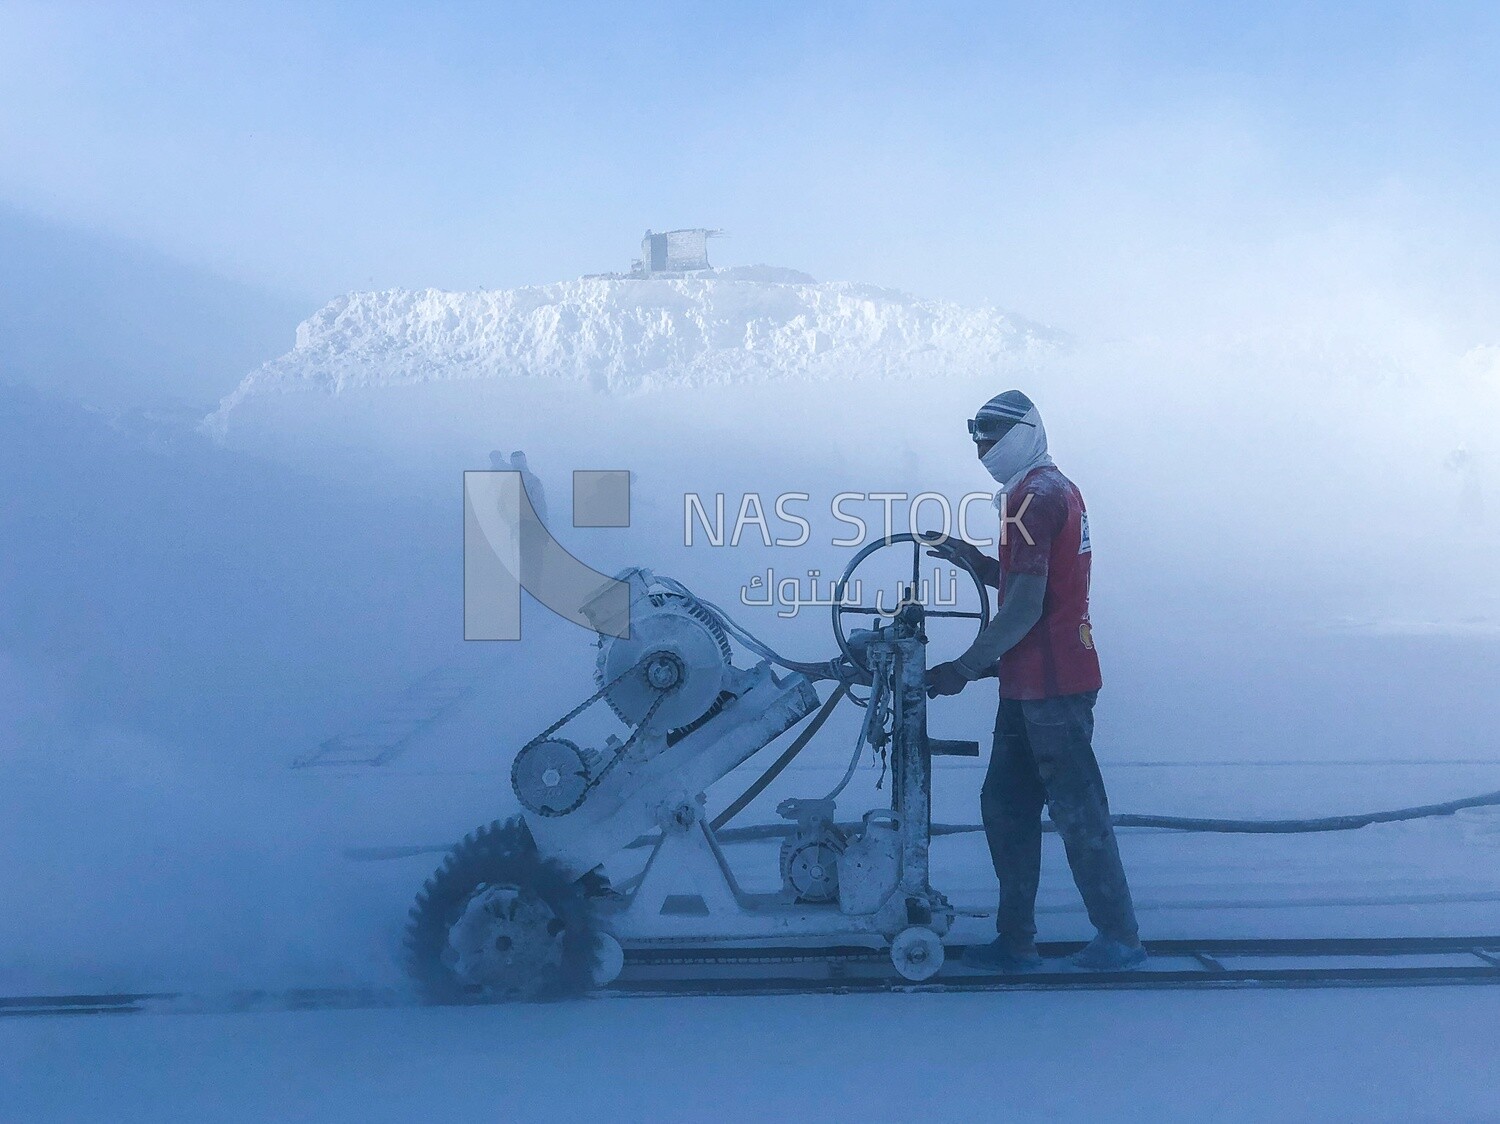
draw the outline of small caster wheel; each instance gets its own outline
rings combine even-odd
[[[592,976],[594,986],[603,987],[613,982],[621,974],[624,964],[624,952],[619,942],[611,933],[600,932],[595,946],[596,962]]]
[[[916,982],[929,979],[939,971],[945,960],[944,948],[938,935],[929,929],[912,925],[897,935],[891,946],[891,959],[898,973],[905,979]]]

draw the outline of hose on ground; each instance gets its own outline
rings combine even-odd
[[[1469,808],[1500,806],[1500,791],[1440,803],[1367,813],[1304,819],[1266,820],[1221,819],[1130,814],[1116,814],[1110,818],[1115,827],[1147,828],[1195,833],[1252,834],[1301,834],[1353,830],[1376,824],[1406,821],[1450,815]],[[783,838],[796,829],[789,822],[716,830],[715,837],[720,844],[748,843]],[[345,851],[346,857],[361,861],[402,858],[414,855],[449,851],[450,845],[438,844],[424,846],[379,848],[352,848]],[[933,823],[930,834],[934,837],[983,832],[983,825]],[[656,845],[659,836],[654,833],[638,837],[625,846],[630,850]],[[845,823],[838,826],[847,832],[860,829],[860,824]],[[1056,832],[1056,826],[1049,820],[1043,821],[1043,831]]]
[[[1500,791],[1438,803],[1349,815],[1279,820],[1229,819],[1131,814],[1116,814],[1111,817],[1114,827],[1147,828],[1197,833],[1247,834],[1302,834],[1354,830],[1375,824],[1399,822],[1450,815],[1469,808],[1500,806]],[[790,824],[763,824],[722,830],[715,835],[720,843],[747,843],[784,837],[796,829]],[[930,829],[933,837],[983,832],[983,825],[934,823]],[[628,846],[639,847],[653,845],[657,837],[650,834],[637,839]],[[1043,822],[1043,831],[1056,832],[1056,826],[1049,820]],[[838,825],[846,831],[857,830],[860,825],[851,823]]]
[[[1257,834],[1296,834],[1351,830],[1381,823],[1398,822],[1449,815],[1468,808],[1500,806],[1500,791],[1438,803],[1374,812],[1303,819],[1263,820],[1222,819],[1121,814],[1112,817],[1114,824],[1121,827],[1143,827],[1198,832]],[[963,830],[983,830],[975,825]]]

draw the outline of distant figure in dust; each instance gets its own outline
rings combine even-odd
[[[491,469],[497,471],[514,471],[520,474],[525,495],[535,516],[535,522],[528,517],[523,505],[520,538],[521,583],[529,592],[537,587],[546,553],[546,543],[550,533],[546,529],[548,516],[545,494],[541,480],[530,470],[525,453],[518,450],[507,455],[499,451],[491,451],[490,456]]]
[[[1445,459],[1445,467],[1460,477],[1459,512],[1461,516],[1470,517],[1483,515],[1484,506],[1478,459],[1465,445],[1460,445]]]
[[[1113,829],[1103,780],[1092,746],[1093,710],[1102,681],[1088,613],[1092,551],[1086,510],[1079,489],[1053,465],[1040,415],[1028,397],[1013,389],[991,399],[968,424],[978,459],[1002,489],[995,499],[1004,519],[997,559],[970,544],[951,539],[978,575],[1001,593],[995,618],[961,657],[928,670],[929,696],[956,695],[974,679],[999,678],[999,704],[992,752],[980,799],[983,822],[1000,888],[996,941],[965,953],[965,964],[1009,973],[1037,969],[1042,963],[1035,944],[1035,902],[1040,874],[1043,808],[1047,806],[1064,844],[1072,875],[1099,936],[1072,960],[1078,968],[1123,971],[1145,963],[1132,900]]]

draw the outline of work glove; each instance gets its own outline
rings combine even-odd
[[[956,660],[937,665],[926,672],[926,683],[928,698],[957,695],[972,681],[969,674]]]

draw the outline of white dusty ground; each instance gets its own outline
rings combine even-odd
[[[427,1120],[438,1114],[527,1121],[593,1114],[623,1120],[734,1120],[796,1115],[905,1120],[925,1111],[955,1118],[1093,1119],[1478,1120],[1500,1118],[1490,1041],[1500,1016],[1500,988],[1445,987],[1318,992],[1104,993],[579,1002],[541,1008],[62,1018],[0,1020],[0,1120]],[[445,845],[476,824],[512,812],[508,752],[587,691],[590,650],[586,640],[542,627],[526,645],[486,650],[490,676],[473,701],[382,768],[286,769],[316,742],[269,747],[259,762],[188,762],[165,758],[123,774],[115,750],[71,764],[9,762],[7,798],[25,813],[4,825],[15,852],[33,859],[10,870],[6,894],[18,907],[0,916],[0,992],[395,985],[404,911]],[[1287,818],[1396,807],[1500,789],[1500,764],[1479,736],[1487,702],[1441,709],[1441,738],[1414,737],[1437,711],[1372,705],[1391,690],[1373,657],[1341,713],[1342,737],[1317,725],[1323,693],[1309,673],[1214,742],[1214,709],[1234,704],[1231,687],[1159,674],[1199,700],[1156,745],[1128,686],[1101,695],[1099,750],[1116,811]],[[1500,809],[1451,817],[1314,836],[1252,837],[1124,831],[1121,842],[1147,938],[1500,934]],[[741,819],[767,823],[782,797],[823,795],[843,771],[855,717],[844,712]],[[965,910],[992,906],[995,884],[979,834],[937,840],[932,879]],[[1039,916],[1044,939],[1081,939],[1088,927],[1055,838],[1049,836]],[[951,759],[937,767],[934,816],[942,823],[975,823],[980,765]],[[935,734],[982,736],[988,695],[933,706]],[[774,845],[733,846],[730,856],[749,889],[775,887]],[[850,820],[883,799],[868,762],[840,805]],[[710,792],[711,809],[724,806],[761,766],[758,758]],[[1388,675],[1410,678],[1420,641],[1401,641]],[[521,692],[513,684],[546,651],[546,689]],[[966,916],[954,938],[983,939],[984,920]],[[416,846],[432,852],[381,859],[382,849]]]
[[[23,773],[13,777],[12,797],[91,825],[79,833],[41,816],[6,829],[48,860],[12,872],[10,892],[28,907],[0,922],[9,955],[0,968],[2,993],[389,985],[402,980],[396,954],[408,904],[447,846],[475,826],[517,811],[496,719],[482,701],[385,766],[293,769],[271,766],[189,778],[188,797],[170,803],[118,784],[83,786],[66,800]],[[1123,830],[1121,844],[1147,938],[1500,934],[1500,807],[1331,834],[1260,836]],[[1500,789],[1500,760],[1166,762],[1112,757],[1100,748],[1115,811],[1175,815],[1278,818],[1337,814],[1429,803]],[[852,744],[854,711],[837,713],[806,753],[742,814],[735,825],[776,823],[775,805],[787,796],[820,797],[838,782]],[[937,838],[932,857],[933,882],[968,912],[993,908],[995,882],[981,833]],[[1048,836],[1038,912],[1042,939],[1080,939],[1090,933],[1056,838]],[[935,767],[934,819],[941,824],[976,824],[982,764],[949,758]],[[729,856],[747,890],[771,891],[780,884],[774,842],[730,846]],[[867,759],[839,805],[847,821],[889,799],[874,788],[880,771]],[[710,790],[710,813],[728,804],[775,754],[777,743]],[[647,853],[634,850],[609,866],[620,881],[633,874]],[[195,791],[212,794],[213,804],[195,815]],[[514,712],[542,706],[506,693]],[[937,732],[960,733],[933,708]],[[976,920],[959,934],[966,940],[984,932]],[[533,730],[545,724],[526,715],[516,721]]]
[[[594,1116],[627,1121],[807,1118],[906,1120],[929,1114],[953,1119],[1500,1120],[1491,1042],[1500,1017],[1500,987],[1279,991],[1033,993],[583,1001],[538,1007],[25,1019],[1,1022],[0,1120],[426,1120],[440,1116],[533,1121]],[[386,984],[400,980],[394,955],[406,903],[439,854],[377,859],[381,847],[443,843],[472,824],[510,809],[507,774],[464,729],[486,727],[482,703],[384,768],[245,772],[239,782],[270,814],[240,848],[186,871],[181,850],[163,846],[160,871],[133,875],[129,925],[112,923],[110,879],[58,890],[56,915],[31,918],[28,955],[4,973],[6,990]],[[1126,831],[1121,840],[1147,938],[1500,933],[1500,809],[1313,837],[1246,837]],[[1211,815],[1310,815],[1416,803],[1500,788],[1500,761],[1334,761],[1326,763],[1110,761],[1105,766],[1116,810]],[[842,772],[846,715],[743,815],[742,823],[766,822],[785,795],[822,795]],[[932,877],[964,909],[986,909],[994,892],[981,835],[937,840]],[[1049,837],[1039,916],[1044,939],[1088,935],[1056,838]],[[974,823],[980,765],[946,760],[936,776],[935,818]],[[730,850],[748,888],[774,888],[775,846],[751,843]],[[849,818],[882,800],[866,767],[848,792]],[[984,921],[966,917],[955,930],[957,940],[983,939]],[[720,807],[752,772],[748,767],[711,795]],[[183,901],[183,877],[201,890]]]
[[[1294,991],[1036,993],[592,1001],[526,1008],[434,1009],[27,1020],[0,1023],[0,1052],[9,1062],[0,1085],[0,1119],[30,1122],[100,1120],[305,1121],[551,1120],[696,1121],[807,1119],[888,1121],[947,1120],[1483,1121],[1500,1118],[1500,1095],[1493,1080],[1493,1031],[1500,1019],[1500,987]]]

